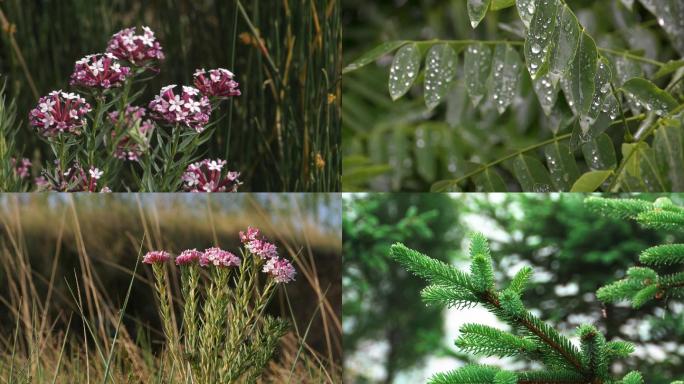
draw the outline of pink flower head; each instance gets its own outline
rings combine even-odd
[[[200,95],[199,90],[193,87],[183,86],[181,93],[175,95],[174,90],[177,85],[169,85],[161,89],[160,94],[155,99],[150,102],[149,107],[155,119],[170,124],[182,124],[201,133],[209,121],[211,113],[211,106],[209,100],[206,96]]]
[[[125,66],[121,66],[116,57],[110,53],[89,55],[76,62],[74,71],[71,77],[70,85],[89,87],[95,87],[107,89],[114,87],[120,87],[130,74],[130,68]]]
[[[79,134],[80,128],[86,125],[85,115],[91,111],[91,107],[83,98],[76,94],[63,92],[60,90],[51,92],[50,94],[39,99],[38,105],[30,112],[29,117],[30,124],[38,129],[41,134],[47,137],[51,137],[65,132]]]
[[[239,231],[239,235],[241,241],[249,252],[265,260],[276,258],[278,258],[278,252],[277,248],[274,244],[267,241],[263,238],[260,238],[260,232],[257,228],[249,227],[246,232]]]
[[[114,156],[119,159],[123,160],[136,161],[147,151],[154,126],[152,122],[148,119],[143,119],[146,113],[145,108],[128,105],[126,108],[122,122],[119,122],[119,111],[114,111],[109,114],[109,119],[116,128],[112,133],[112,138],[118,141]],[[117,132],[123,132],[123,134],[117,135]]]
[[[216,247],[206,249],[199,259],[200,265],[204,267],[211,264],[215,266],[221,267],[225,267],[238,266],[241,264],[241,259],[230,252],[221,249]]]
[[[30,174],[30,169],[32,165],[31,161],[26,158],[22,158],[18,165],[16,158],[10,158],[11,168],[15,168],[15,174],[19,179],[23,179],[27,178]]]
[[[242,184],[238,178],[240,173],[233,171],[222,172],[227,162],[221,159],[213,160],[206,159],[189,165],[182,177],[184,189],[189,192],[237,192],[238,187]]]
[[[277,283],[288,283],[295,280],[296,273],[295,269],[289,261],[285,259],[273,258],[268,260],[264,266],[262,271],[265,273],[269,273]]]
[[[156,39],[153,31],[147,27],[142,27],[143,31],[143,35],[136,35],[136,28],[126,28],[116,33],[110,40],[107,48],[107,52],[112,54],[118,59],[127,61],[137,66],[146,66],[151,63],[155,64],[165,58],[162,48]]]
[[[175,261],[176,265],[185,265],[197,262],[199,262],[203,256],[203,253],[194,249],[186,250],[176,257]]]
[[[91,166],[87,172],[80,164],[76,163],[64,170],[58,165],[56,175],[52,175],[44,174],[44,179],[37,183],[39,187],[43,187],[48,190],[64,192],[98,192],[98,183],[104,174],[100,169]],[[107,186],[100,188],[100,192],[111,192]]]
[[[168,252],[164,251],[149,251],[143,258],[143,263],[150,264],[159,263],[163,263],[169,260],[170,259],[170,255]]]
[[[240,239],[243,244],[248,243],[252,241],[257,239],[260,233],[259,229],[249,226],[246,232],[240,231],[239,233]]]
[[[203,69],[197,69],[193,77],[195,86],[205,95],[211,97],[225,98],[242,95],[239,89],[239,84],[234,79],[234,75],[231,71],[222,68],[207,71]]]

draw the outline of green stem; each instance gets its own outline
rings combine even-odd
[[[95,116],[92,128],[87,136],[88,163],[87,166],[95,166],[95,154],[96,150],[97,136],[100,124],[102,110],[103,104],[103,96],[96,96],[97,103],[94,116]]]
[[[163,328],[167,343],[167,348],[171,355],[173,364],[175,366],[179,368],[177,352],[177,344],[175,336],[174,328],[172,324],[171,307],[170,303],[168,299],[166,277],[164,271],[164,263],[155,263],[152,265],[155,278],[155,285],[157,297],[160,305],[160,312]]]

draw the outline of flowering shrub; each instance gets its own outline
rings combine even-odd
[[[209,140],[213,133],[211,120],[222,101],[241,94],[233,73],[226,69],[197,70],[193,77],[196,87],[171,85],[164,86],[154,99],[146,103],[148,109],[135,104],[144,90],[133,88],[146,81],[139,76],[148,71],[157,73],[161,62],[166,58],[151,28],[143,27],[140,35],[135,28],[127,28],[115,34],[108,43],[106,52],[88,55],[76,62],[69,82],[80,93],[53,91],[38,100],[38,104],[29,114],[29,123],[52,149],[56,162],[50,162],[43,168],[41,177],[35,180],[38,189],[60,191],[107,191],[111,188],[117,190],[219,192],[236,192],[240,184],[238,171],[228,171],[225,160],[202,160],[197,157],[199,146]],[[98,182],[109,187],[98,188]],[[22,174],[28,175],[23,167]]]
[[[180,332],[171,323],[173,304],[168,295],[168,281],[164,269],[170,259],[169,253],[165,251],[150,251],[143,258],[143,262],[151,265],[155,276],[155,285],[171,365],[180,369],[184,376],[193,378],[188,382],[255,382],[275,351],[279,339],[286,331],[285,321],[262,315],[278,284],[289,283],[295,279],[296,272],[289,260],[278,257],[276,246],[259,236],[259,230],[249,227],[246,233],[239,232],[243,247],[240,257],[218,247],[208,248],[204,252],[193,249],[185,250],[175,258],[175,264],[180,269],[183,300],[183,328]],[[206,271],[207,282],[204,286],[206,299],[200,308],[201,270]],[[249,245],[256,242],[261,245],[255,249],[269,249],[268,254],[257,254]],[[266,282],[262,287],[257,283],[260,271],[266,274]]]

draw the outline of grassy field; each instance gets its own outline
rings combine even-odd
[[[340,271],[341,260],[340,201],[325,195],[231,195],[226,197],[168,194],[93,196],[84,195],[0,195],[0,307],[0,383],[38,382],[43,383],[180,383],[184,381],[161,364],[165,352],[161,327],[151,285],[153,279],[149,266],[136,263],[136,257],[150,249],[166,249],[176,253],[185,248],[217,246],[236,251],[240,243],[236,233],[250,225],[260,227],[267,237],[275,241],[284,255],[293,260],[298,272],[297,281],[279,290],[268,309],[268,313],[290,320],[291,330],[281,341],[277,357],[273,359],[262,381],[302,383],[340,382],[341,333],[340,300],[341,296]],[[175,301],[180,299],[180,287],[176,284],[171,286]],[[177,304],[175,321],[181,322]]]
[[[243,93],[220,112],[224,117],[218,124],[212,140],[203,147],[203,154],[227,159],[232,169],[241,170],[245,191],[340,191],[340,104],[341,32],[339,0],[286,0],[271,2],[252,0],[7,0],[0,2],[0,82],[6,81],[8,98],[17,103],[17,122],[21,127],[17,140],[19,154],[39,164],[48,158],[47,148],[27,124],[26,117],[38,98],[55,89],[65,89],[75,61],[88,54],[103,51],[111,35],[124,27],[148,25],[154,30],[167,56],[160,73],[151,81],[142,98],[149,101],[166,84],[190,84],[195,69],[225,67],[234,71]]]

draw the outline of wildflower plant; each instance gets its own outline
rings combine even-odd
[[[511,332],[479,324],[464,324],[455,345],[466,352],[485,356],[508,357],[518,357],[535,363],[539,368],[518,372],[514,372],[491,366],[472,364],[449,372],[436,374],[431,378],[430,383],[441,384],[485,383],[500,384],[533,383],[596,384],[601,383],[644,384],[640,372],[632,371],[620,379],[611,373],[610,367],[613,361],[628,357],[634,350],[634,345],[621,341],[607,341],[604,335],[593,325],[585,324],[578,327],[579,347],[548,323],[542,320],[527,309],[521,299],[534,271],[526,266],[520,269],[505,288],[497,289],[494,277],[493,264],[487,240],[482,234],[475,234],[472,238],[469,252],[471,259],[470,273],[464,272],[399,244],[392,245],[390,256],[409,271],[431,283],[421,293],[425,303],[462,309],[480,305],[495,315],[498,319],[511,327]]]
[[[45,165],[42,177],[36,184],[42,189],[61,191],[107,191],[111,190],[170,191],[191,190],[201,192],[236,191],[240,183],[237,179],[238,173],[227,169],[226,180],[219,181],[214,174],[213,188],[184,188],[184,176],[190,165],[200,160],[198,152],[201,145],[211,139],[213,132],[212,116],[222,101],[241,95],[234,74],[226,69],[198,70],[193,81],[198,87],[170,85],[163,87],[153,100],[139,105],[146,81],[161,70],[161,64],[165,58],[163,49],[151,28],[143,27],[141,34],[134,28],[127,28],[115,34],[107,45],[107,52],[88,55],[76,62],[70,80],[71,92],[56,90],[41,98],[29,114],[29,123],[49,146],[56,162]],[[86,178],[88,186],[98,184],[99,188],[80,188]]]
[[[175,258],[175,264],[180,271],[183,300],[183,318],[181,330],[176,330],[171,319],[173,308],[168,296],[168,275],[163,271],[170,258],[166,251],[152,251],[145,255],[143,262],[152,265],[155,278],[156,293],[160,304],[160,314],[167,343],[168,361],[191,382],[234,382],[238,381],[255,382],[261,375],[266,365],[275,352],[279,339],[287,332],[287,322],[264,314],[265,309],[279,285],[295,280],[296,272],[289,260],[279,257],[276,246],[260,236],[258,229],[250,228],[244,233],[240,233],[243,246],[238,255],[215,246],[202,251],[194,249],[185,250]],[[259,282],[261,273],[266,275],[263,285]],[[257,253],[257,249],[269,249],[267,253]],[[260,244],[259,248],[249,248],[251,243]]]

